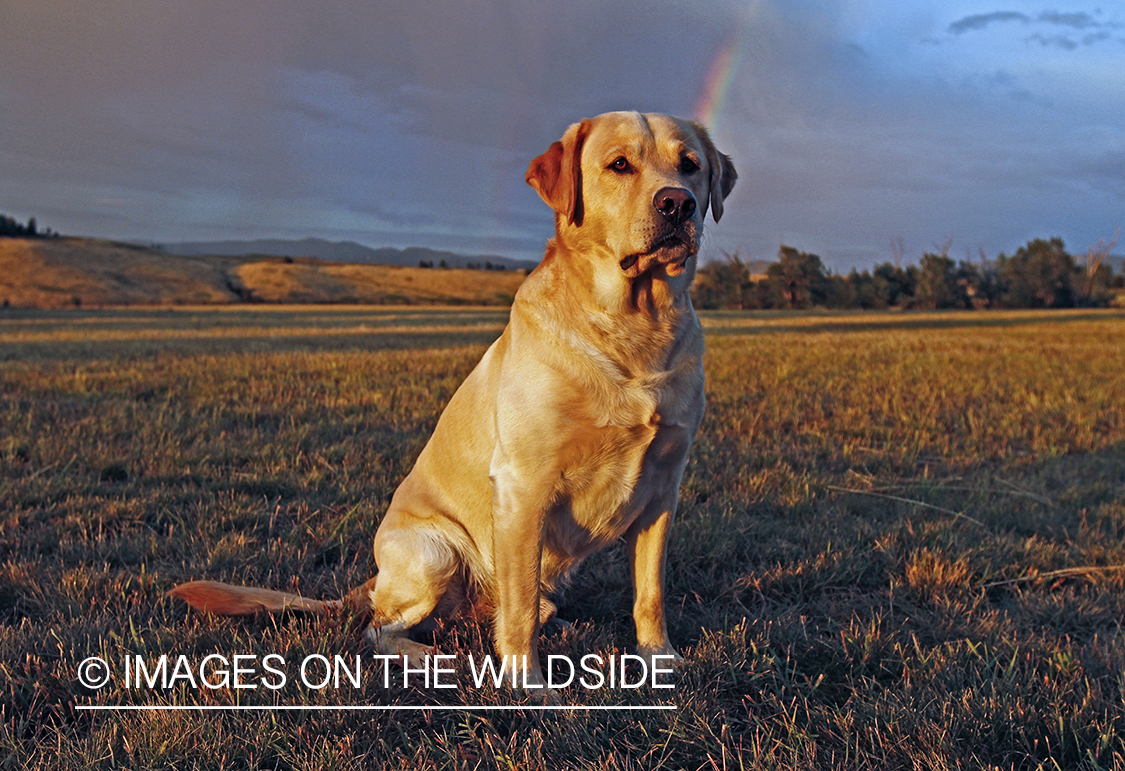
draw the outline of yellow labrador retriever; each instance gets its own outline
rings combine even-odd
[[[700,124],[664,115],[617,112],[576,123],[530,165],[525,179],[555,211],[556,233],[542,262],[518,290],[507,327],[451,399],[413,469],[397,490],[373,542],[378,575],[351,597],[369,602],[375,616],[366,635],[381,652],[406,655],[417,666],[429,649],[407,637],[411,629],[458,604],[467,591],[485,597],[494,609],[495,646],[505,661],[526,662],[523,681],[532,688],[543,686],[536,648],[539,628],[556,611],[548,596],[588,555],[623,537],[627,543],[635,592],[633,612],[641,655],[676,655],[668,639],[663,606],[665,551],[688,451],[704,412],[703,340],[689,294],[707,210],[717,222],[737,176],[729,158],[718,152]],[[316,611],[343,604],[318,602],[283,593],[200,581],[179,586],[170,593],[210,612],[233,614],[290,609]]]

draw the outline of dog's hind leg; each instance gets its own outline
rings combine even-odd
[[[432,530],[397,528],[385,532],[381,530],[376,540],[376,560],[379,569],[374,585],[369,594],[375,617],[364,636],[380,654],[405,657],[412,668],[425,666],[425,657],[432,651],[429,647],[410,639],[407,633],[432,615],[445,594],[458,568],[457,556],[442,535]]]
[[[540,632],[547,637],[559,635],[574,627],[571,623],[556,617],[557,605],[543,594],[540,598],[539,620],[540,626]]]

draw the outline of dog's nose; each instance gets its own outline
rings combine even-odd
[[[657,211],[673,224],[679,224],[692,216],[696,209],[697,203],[692,193],[684,188],[664,187],[655,194],[653,202]]]

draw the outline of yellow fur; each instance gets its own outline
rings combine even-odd
[[[527,684],[542,684],[537,655],[538,628],[555,610],[545,596],[590,553],[624,537],[633,571],[638,649],[645,655],[675,655],[667,635],[663,609],[664,553],[688,450],[703,415],[702,334],[689,297],[706,210],[718,218],[736,175],[728,159],[716,151],[705,131],[695,123],[659,114],[610,113],[574,125],[528,168],[527,180],[556,212],[556,232],[543,261],[517,292],[508,326],[453,396],[415,466],[397,490],[374,540],[378,576],[366,588],[375,615],[367,636],[381,650],[417,656],[426,650],[408,639],[409,630],[458,602],[470,585],[495,609],[495,642],[500,656],[528,657]],[[328,606],[262,590],[205,589],[196,581],[171,592],[206,610],[234,613],[292,609],[319,611]]]

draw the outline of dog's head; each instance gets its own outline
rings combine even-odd
[[[556,212],[557,241],[569,248],[599,254],[614,264],[614,269],[630,279],[652,272],[654,278],[669,278],[694,273],[694,263],[701,241],[704,217],[709,208],[716,222],[723,214],[723,203],[738,177],[729,158],[717,151],[705,129],[697,123],[665,115],[615,111],[572,125],[560,140],[531,162],[525,179]]]

